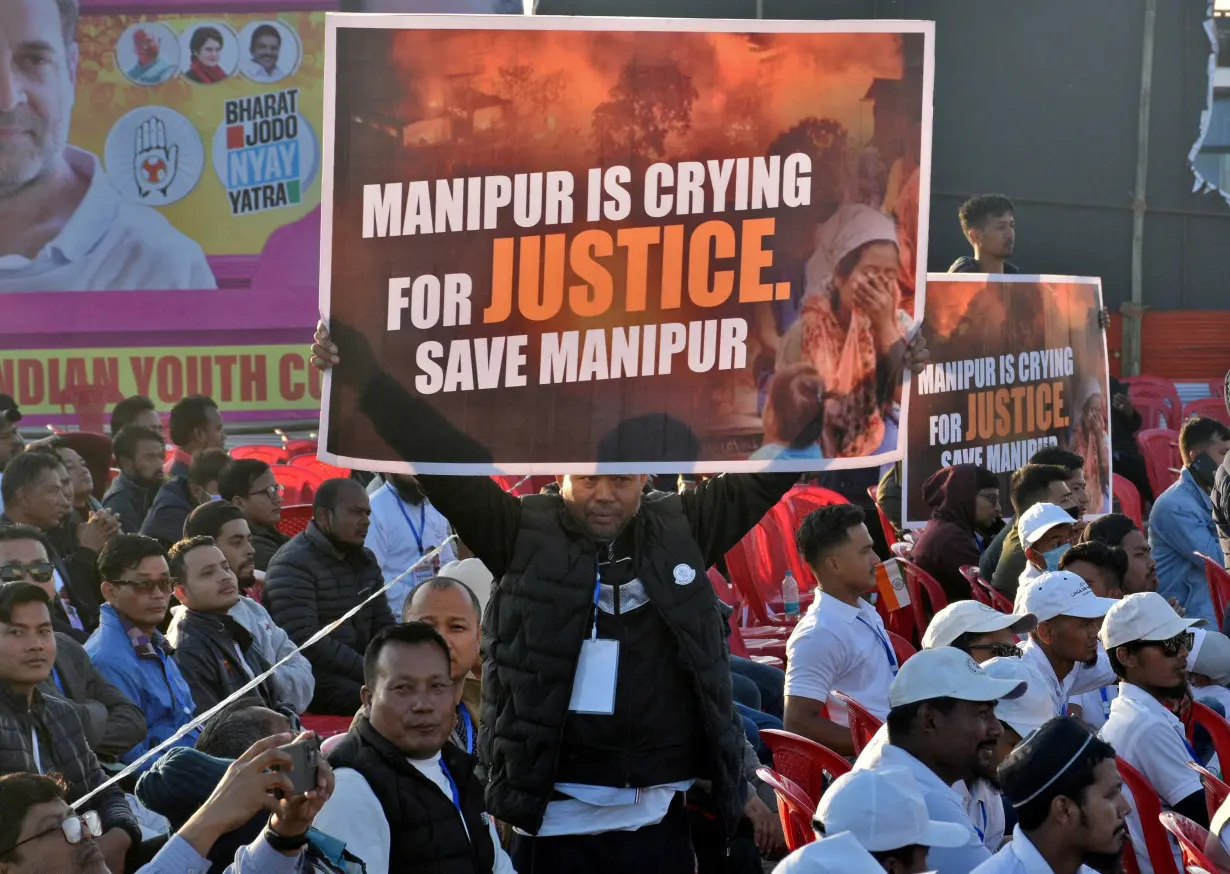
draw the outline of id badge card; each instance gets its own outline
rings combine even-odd
[[[594,715],[614,715],[619,655],[619,640],[589,638],[582,645],[569,706],[571,712]]]

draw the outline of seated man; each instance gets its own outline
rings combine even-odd
[[[174,405],[169,416],[168,432],[175,449],[170,462],[163,464],[164,473],[173,476],[188,476],[193,458],[207,449],[224,449],[226,441],[223,421],[216,403],[212,398],[202,395],[192,395],[183,398]]]
[[[169,555],[169,570],[177,598],[187,609],[178,624],[178,638],[174,658],[190,688],[198,713],[203,713],[239,690],[253,678],[267,671],[272,666],[254,643],[253,635],[228,613],[240,600],[239,584],[226,559],[212,537],[199,536],[182,540],[173,546]],[[249,692],[261,699],[268,708],[292,715],[296,713],[293,703],[281,698],[278,687],[269,678]]]
[[[57,772],[67,782],[75,800],[104,784],[105,776],[87,742],[84,728],[75,707],[61,698],[44,695],[38,688],[51,674],[56,656],[56,639],[52,631],[48,597],[40,587],[26,583],[11,583],[0,587],[0,774]],[[101,818],[98,846],[114,871],[123,871],[126,852],[141,841],[141,831],[119,787],[111,787],[96,794],[86,807]],[[10,828],[11,816],[0,817],[0,827]]]
[[[384,597],[367,599],[383,585],[378,562],[363,543],[369,526],[370,506],[365,489],[352,479],[331,479],[322,484],[314,498],[314,517],[307,528],[276,554],[269,566],[264,587],[264,600],[272,618],[300,647],[323,628],[366,600],[367,604],[351,619],[305,651],[314,671],[316,686],[311,711],[322,714],[351,715],[358,709],[364,674],[362,652],[379,631],[395,622]]]
[[[1100,540],[1080,542],[1070,547],[1059,562],[1059,569],[1072,572],[1081,577],[1097,596],[1116,600],[1123,597],[1125,580],[1129,567],[1127,555],[1121,548],[1109,546]]]
[[[1149,517],[1149,536],[1157,566],[1158,592],[1168,599],[1174,599],[1187,615],[1215,622],[1215,614],[1202,555],[1223,566],[1225,562],[1215,522],[1210,494],[1217,471],[1230,451],[1230,428],[1212,418],[1193,418],[1184,423],[1179,436],[1180,452],[1184,466],[1178,481],[1157,497]]]
[[[170,738],[181,728],[192,721],[196,709],[188,685],[170,654],[170,647],[158,627],[165,617],[172,588],[167,562],[160,544],[151,538],[133,534],[120,534],[107,545],[99,559],[104,603],[99,627],[84,646],[96,668],[143,710],[148,724],[149,735],[120,759],[127,765]],[[191,746],[200,730],[194,729],[178,740],[176,745]]]
[[[480,627],[481,617],[478,598],[465,583],[456,579],[442,576],[428,579],[413,590],[403,605],[402,622],[421,622],[435,629],[449,646],[451,673],[457,697],[455,723],[450,736],[453,743],[470,755],[477,755],[480,692],[477,681],[472,679],[472,671],[480,662]]]
[[[1103,516],[1088,525],[1081,539],[1087,542],[1097,541],[1121,549],[1127,558],[1128,566],[1122,582],[1122,595],[1157,590],[1159,581],[1151,547],[1148,540],[1131,519],[1121,514],[1112,513]]]
[[[194,458],[187,476],[173,476],[166,480],[159,490],[140,530],[141,534],[155,538],[168,548],[184,537],[184,526],[188,516],[195,507],[215,499],[219,490],[218,482],[221,472],[231,461],[225,450],[209,448]]]
[[[1076,520],[1083,520],[1088,513],[1101,514],[1102,506],[1093,504],[1095,498],[1100,502],[1102,496],[1091,496],[1088,491],[1084,468],[1085,460],[1080,454],[1057,446],[1048,446],[1036,452],[1030,459],[1030,465],[1051,465],[1062,468],[1065,472],[1065,482],[1072,493]]]
[[[1014,472],[1011,479],[1011,498],[1016,520],[1037,503],[1051,503],[1064,509],[1075,508],[1075,500],[1066,480],[1066,471],[1062,468],[1050,465],[1037,465],[1029,464]],[[1027,561],[1020,543],[1020,530],[1015,521],[1000,534],[1003,549],[991,560],[986,553],[980,563],[980,571],[995,589],[1009,598],[1015,597],[1020,575],[1027,568]],[[987,553],[993,553],[994,543]]]
[[[960,464],[937,472],[924,483],[922,495],[932,517],[916,540],[912,553],[912,560],[941,584],[950,602],[970,598],[970,585],[959,569],[964,566],[978,565],[984,541],[984,533],[1001,524],[999,478],[984,468],[973,464]]]
[[[310,662],[296,647],[284,630],[274,623],[267,610],[252,598],[243,596],[228,610],[228,615],[251,634],[254,646],[269,664],[278,664],[289,657],[288,661],[280,665],[269,682],[275,687],[278,700],[287,702],[297,714],[307,711],[315,691],[315,680]],[[214,539],[237,578],[241,589],[250,591],[256,584],[256,572],[253,559],[254,551],[247,521],[237,507],[225,501],[213,501],[202,505],[191,513],[185,525],[185,537],[207,536]],[[179,631],[177,627],[187,609],[181,605],[172,608],[172,619],[166,635],[173,646],[177,645]]]
[[[219,493],[223,500],[230,502],[242,511],[249,525],[252,543],[255,548],[255,568],[262,573],[266,572],[273,555],[291,540],[275,527],[281,518],[282,490],[268,464],[257,459],[237,459],[226,468],[219,479]]]
[[[889,689],[899,665],[878,612],[862,597],[875,590],[878,561],[862,510],[850,504],[837,504],[813,511],[803,520],[797,535],[797,547],[817,580],[816,598],[789,638],[785,690],[784,727],[846,756],[855,752],[844,706],[838,709],[828,701],[833,690],[850,696],[882,720],[887,714]]]
[[[336,773],[337,788],[316,819],[319,828],[356,849],[366,864],[368,874],[386,874],[390,871],[446,870],[476,874],[513,874],[514,869],[484,808],[483,785],[474,774],[475,759],[448,742],[455,718],[449,647],[436,631],[421,623],[413,622],[386,628],[375,636],[364,655],[363,713],[328,758]]]
[[[1028,564],[1018,579],[1018,590],[1029,581],[1045,573],[1059,570],[1059,562],[1070,547],[1074,530],[1075,521],[1067,511],[1053,504],[1039,503],[1023,513],[1017,523],[1020,534],[1020,540]]]
[[[1031,614],[1005,614],[972,600],[964,600],[948,605],[934,615],[923,636],[921,643],[925,649],[949,646],[962,650],[981,664],[995,657],[1019,657],[1020,651],[1016,645],[1016,636],[1030,633],[1037,627],[1038,619]]]
[[[138,533],[163,483],[162,467],[165,455],[165,445],[162,432],[130,424],[114,438],[114,451],[117,465],[121,472],[110,485],[102,500],[104,507],[118,514],[123,530],[128,533]]]

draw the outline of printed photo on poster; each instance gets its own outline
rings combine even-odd
[[[1057,446],[1083,455],[1090,516],[1111,511],[1111,460],[1108,363],[1105,337],[1101,322],[1102,301],[1100,280],[1093,278],[929,274],[922,331],[931,352],[931,363],[910,381],[909,422],[904,463],[903,518],[907,527],[923,527],[932,514],[922,497],[924,481],[942,468],[966,462],[982,466],[1001,478],[1002,505],[1009,509],[1009,477],[1040,449]]]
[[[253,82],[262,83],[276,83],[297,72],[302,56],[302,50],[297,33],[284,22],[277,20],[252,21],[239,32],[238,41],[244,59],[239,66],[242,74]]]
[[[181,71],[186,80],[198,85],[214,85],[235,74],[240,55],[240,49],[237,34],[225,23],[218,20],[188,28],[181,36]]]
[[[877,465],[897,458],[903,360],[925,241],[931,86],[930,24],[891,22],[753,23],[602,19],[392,18],[330,17],[325,129],[326,151],[321,306],[331,325],[404,392],[405,415],[466,439],[393,447],[367,415],[352,365],[343,356],[322,428],[328,453],[351,466],[457,473],[724,470],[814,470]]]
[[[178,36],[166,23],[154,21],[148,22],[144,21],[133,25],[124,31],[116,46],[115,55],[117,68],[134,84],[150,86],[162,84],[178,74],[180,62],[180,50]]]

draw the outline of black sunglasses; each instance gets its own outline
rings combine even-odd
[[[25,564],[11,564],[0,566],[0,583],[10,583],[23,581],[27,575],[34,583],[47,583],[53,579],[54,567],[50,562],[41,561]]]
[[[1000,643],[990,643],[988,644],[974,644],[967,647],[968,650],[979,649],[989,649],[994,657],[1003,658],[1021,658],[1024,654],[1019,647],[1012,644]]]
[[[85,838],[99,838],[102,834],[102,828],[99,814],[94,811],[89,811],[83,814],[71,816],[63,820],[54,827],[19,841],[1,853],[0,857],[6,856],[14,850],[27,843],[47,836],[58,830],[62,833],[67,843],[73,845],[80,843]]]
[[[1140,641],[1141,645],[1150,646],[1157,646],[1161,648],[1164,655],[1168,657],[1176,657],[1182,650],[1190,653],[1194,644],[1194,632],[1183,632],[1169,639],[1161,641]]]

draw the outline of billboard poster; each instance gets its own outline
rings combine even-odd
[[[926,249],[933,40],[929,22],[795,22],[584,18],[338,15],[328,19],[322,186],[321,311],[353,352],[325,381],[321,457],[366,469],[478,474],[791,470],[870,466],[897,459],[903,358]],[[373,362],[390,381],[378,402],[383,416],[400,415],[406,427],[392,430],[415,445],[390,446],[355,378],[361,362]]]
[[[904,462],[903,518],[907,527],[924,527],[932,512],[922,499],[923,483],[936,471],[955,464],[974,463],[1000,476],[1004,512],[1010,515],[1009,486],[1010,476],[1041,448],[1059,446],[1085,457],[1084,471],[1092,515],[1111,511],[1111,460],[1107,348],[1100,320],[1102,296],[1099,278],[1005,275],[929,274],[922,329],[932,355],[930,364],[910,382],[908,439]]]

